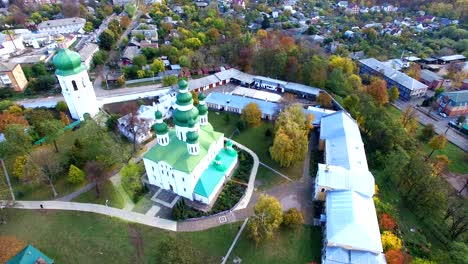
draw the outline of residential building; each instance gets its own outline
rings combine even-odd
[[[79,17],[72,17],[70,18],[66,18],[51,20],[47,20],[42,22],[37,26],[37,30],[41,33],[47,33],[53,35],[57,34],[74,33],[84,33],[83,28],[86,23],[86,19]]]
[[[158,39],[158,37],[157,26],[155,25],[143,23],[140,23],[136,28],[131,31],[131,35],[134,36],[141,34],[142,35],[147,39],[157,41]]]
[[[17,254],[6,262],[6,264],[55,264],[54,260],[50,258],[36,248],[29,244]]]
[[[293,93],[305,98],[314,98],[319,95],[320,89],[314,87],[308,86],[302,84],[273,79],[268,77],[259,76],[255,76],[253,85],[258,88],[262,88],[279,92],[283,93],[288,92]]]
[[[400,98],[404,100],[409,100],[420,97],[425,96],[428,86],[414,79],[403,73],[396,70],[373,58],[367,58],[359,61],[360,65],[360,76],[367,75],[380,77],[385,80],[387,84],[387,88],[390,88],[394,86],[398,88],[400,94]]]
[[[346,7],[345,11],[347,14],[351,14],[356,15],[354,14],[359,14],[360,9],[359,5],[355,4],[350,4]]]
[[[239,6],[240,7],[244,9],[246,8],[246,4],[245,0],[231,0],[231,7]]]
[[[113,0],[113,4],[114,6],[118,5],[119,6],[123,6],[127,4],[128,3],[135,3],[135,0]]]
[[[464,62],[466,59],[465,55],[457,54],[455,55],[443,56],[438,58],[438,63],[441,64],[445,64],[455,62]]]
[[[441,87],[443,85],[444,81],[444,80],[442,77],[431,71],[426,69],[422,69],[420,75],[420,81],[428,86],[428,89],[434,90]]]
[[[20,64],[16,63],[6,62],[0,62],[0,89],[7,88],[11,88],[15,91],[20,92],[24,91],[28,83]]]
[[[155,112],[156,122],[154,129],[157,135],[157,144],[146,153],[143,158],[149,184],[172,192],[191,201],[195,201],[205,204],[212,205],[237,163],[237,153],[229,140],[225,144],[223,133],[216,132],[208,121],[208,107],[204,100],[204,94],[199,94],[199,107],[194,107],[192,96],[188,89],[188,82],[181,80],[179,84],[179,88],[176,100],[176,107],[173,113],[175,128],[169,128],[163,120],[162,112]]]
[[[382,264],[386,263],[381,240],[379,227],[373,198],[374,192],[374,178],[368,167],[364,147],[357,122],[346,111],[339,111],[322,117],[320,123],[320,136],[319,149],[324,150],[325,164],[319,164],[315,184],[315,190],[314,199],[325,202],[325,208],[324,247],[322,257],[322,263],[327,264],[341,263],[352,264],[365,264],[369,263]]]
[[[348,5],[348,1],[339,1],[337,4],[338,7],[342,8],[346,8]]]
[[[468,90],[462,90],[460,91],[446,92],[439,95],[436,102],[438,107],[439,112],[445,113],[449,116],[464,115],[468,114]]]
[[[83,47],[83,48],[78,51],[79,54],[81,58],[81,60],[88,69],[89,69],[92,61],[93,56],[98,50],[99,52],[99,47],[97,44],[91,43],[86,43]]]
[[[23,39],[21,36],[17,38],[11,37],[7,35],[3,34],[0,33],[0,58],[7,58],[11,56],[12,54],[20,52],[26,49],[23,43]]]
[[[127,65],[132,63],[134,57],[138,54],[140,49],[139,48],[138,46],[127,46],[124,50],[121,59],[124,65]]]

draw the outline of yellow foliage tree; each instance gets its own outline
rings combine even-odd
[[[383,105],[388,104],[389,100],[387,92],[386,83],[383,79],[373,78],[368,88],[368,92],[375,100],[379,105]]]
[[[329,94],[323,92],[319,93],[319,94],[317,98],[317,102],[324,108],[328,108],[332,106],[332,99]]]
[[[248,103],[242,110],[241,118],[250,126],[256,126],[260,125],[261,121],[262,112],[259,107],[257,103]]]
[[[0,263],[5,263],[14,256],[21,250],[26,246],[26,243],[17,239],[16,237],[8,236],[0,236]]]
[[[331,69],[331,70],[338,69],[336,68],[342,69],[343,73],[347,75],[351,75],[354,71],[356,68],[355,64],[354,63],[350,58],[333,55],[333,56],[330,57],[330,61],[329,66]]]
[[[24,169],[25,166],[27,161],[27,157],[24,155],[20,156],[18,156],[15,161],[13,171],[13,175],[19,179],[21,179],[23,175]]]
[[[382,244],[384,251],[385,252],[389,250],[394,249],[398,250],[402,248],[402,243],[401,239],[396,236],[396,235],[389,231],[384,231],[382,235],[381,236]]]
[[[272,196],[265,195],[261,194],[258,201],[254,208],[254,215],[249,219],[251,219],[248,223],[249,236],[258,244],[260,242],[264,240],[270,239],[273,237],[274,233],[280,226],[283,220],[282,206],[278,200]]]

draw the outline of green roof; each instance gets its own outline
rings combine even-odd
[[[198,96],[199,101],[201,101],[205,100],[206,97],[204,93],[200,92]]]
[[[199,115],[203,115],[207,114],[208,110],[208,106],[205,104],[200,104],[197,106],[198,112],[199,110]]]
[[[86,70],[86,66],[82,63],[80,55],[76,52],[72,51],[68,49],[60,49],[58,53],[53,57],[53,63],[56,68],[56,74],[62,76],[67,76],[76,74]]]
[[[229,154],[227,150],[223,148],[216,157],[218,160],[218,156],[221,162],[221,166],[217,166],[217,164],[213,161],[203,173],[195,186],[194,193],[207,198],[211,195],[214,189],[219,182],[224,179],[227,170],[231,165],[232,163],[236,161],[237,155],[233,156]]]
[[[186,142],[190,144],[194,144],[198,142],[198,140],[199,136],[197,132],[193,131],[191,131],[187,133],[186,137],[186,139],[187,137]]]
[[[175,109],[173,115],[174,122],[177,126],[188,127],[189,127],[189,121],[193,119],[196,123],[198,121],[199,113],[198,109],[194,106],[191,110],[185,111],[180,111],[179,109]]]
[[[55,262],[40,251],[34,247],[30,244],[29,244],[15,256],[6,262],[6,264],[35,264],[38,259],[41,258],[49,264],[53,264]]]
[[[182,81],[181,79],[178,83],[179,90],[182,90],[187,89],[188,85],[188,82],[182,79]]]
[[[155,112],[155,119],[161,119],[163,116],[162,112],[158,110]]]
[[[160,123],[156,123],[154,126],[154,129],[158,135],[163,135],[167,133],[168,132],[168,128],[166,123],[164,122]]]
[[[223,137],[223,134],[218,132],[213,131],[211,126],[202,126],[199,132],[199,137],[198,139],[200,147],[198,155],[190,155],[187,150],[186,142],[179,140],[173,128],[169,130],[169,144],[166,146],[156,145],[149,150],[144,156],[144,158],[151,160],[155,162],[164,161],[177,170],[182,171],[190,174],[208,152],[209,147],[216,141]]]

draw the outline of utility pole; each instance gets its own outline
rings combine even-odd
[[[13,190],[11,184],[9,176],[3,159],[0,159],[0,161],[2,164],[3,169],[7,182],[10,192],[11,196],[13,201],[15,201],[15,198]]]

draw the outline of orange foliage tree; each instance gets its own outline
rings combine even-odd
[[[22,116],[20,116],[8,113],[0,113],[0,132],[3,132],[8,124],[16,124],[29,125],[26,119]]]
[[[393,249],[391,249],[385,253],[387,264],[403,264],[404,262],[404,256],[401,250]]]
[[[26,244],[15,237],[11,236],[0,236],[0,263],[5,263],[14,256],[21,250],[26,246]]]
[[[380,225],[383,230],[388,231],[393,231],[397,226],[397,225],[395,221],[389,214],[385,213],[384,213],[380,215]]]
[[[387,92],[386,82],[382,79],[374,78],[368,87],[368,92],[375,100],[379,105],[383,105],[387,104],[389,100]]]

